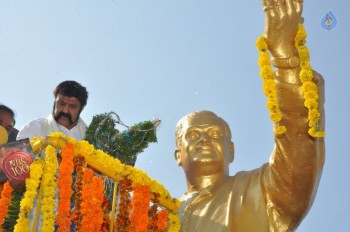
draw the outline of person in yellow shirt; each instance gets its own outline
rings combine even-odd
[[[240,232],[273,231],[279,232],[295,230],[309,211],[315,197],[323,168],[325,151],[323,138],[313,138],[308,133],[308,111],[304,104],[304,98],[300,88],[301,84],[299,78],[300,66],[286,61],[299,58],[294,42],[303,6],[302,1],[284,0],[264,0],[265,20],[265,35],[270,53],[275,59],[275,77],[280,108],[283,117],[281,123],[286,126],[287,130],[283,135],[275,135],[275,145],[270,157],[269,162],[252,171],[242,171],[233,176],[229,176],[229,165],[234,159],[234,145],[231,139],[231,132],[227,123],[211,111],[197,111],[184,116],[178,123],[176,127],[176,139],[175,158],[178,164],[184,169],[188,190],[180,199],[182,203],[179,212],[181,223],[181,231],[219,232],[224,231]],[[319,96],[319,111],[321,115],[319,126],[324,128],[323,107],[324,99],[323,80],[321,76],[315,72],[313,79],[318,88]]]

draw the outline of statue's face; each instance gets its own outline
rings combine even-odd
[[[227,136],[225,132],[225,128],[222,120],[219,118],[210,114],[202,114],[186,118],[188,119],[183,123],[183,130],[180,147],[177,148],[178,152],[176,158],[179,165],[182,165],[185,171],[194,171],[201,167],[211,171],[213,167],[217,171],[225,170],[233,160],[233,144]]]

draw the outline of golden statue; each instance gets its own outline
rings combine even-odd
[[[269,162],[254,170],[238,172],[235,176],[229,176],[229,165],[234,159],[234,146],[231,140],[231,133],[229,127],[225,121],[210,111],[198,111],[185,116],[178,123],[176,129],[176,141],[175,158],[178,164],[183,168],[186,178],[188,190],[181,199],[182,204],[179,213],[181,224],[181,231],[193,232],[218,231],[250,232],[265,231],[294,231],[308,212],[314,200],[321,175],[324,162],[324,139],[311,137],[308,133],[308,111],[305,107],[299,79],[300,65],[293,61],[298,61],[299,57],[294,41],[301,15],[303,5],[301,0],[263,0],[265,15],[265,36],[269,50],[274,58],[274,66],[276,67],[275,78],[280,109],[283,117],[280,123],[286,126],[287,130],[284,134],[275,135],[275,145],[270,157]],[[315,72],[313,79],[317,86],[319,95],[319,103],[318,110],[323,115],[324,94],[322,77]],[[324,128],[324,119],[321,115],[319,126]]]

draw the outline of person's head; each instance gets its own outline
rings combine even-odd
[[[64,81],[55,88],[53,92],[55,99],[53,110],[53,115],[57,123],[70,129],[76,125],[79,119],[81,113],[85,106],[87,102],[88,97],[88,93],[85,87],[75,81]]]
[[[231,140],[231,132],[227,123],[221,118],[212,112],[208,111],[196,111],[185,116],[177,123],[176,130],[176,141],[175,158],[178,164],[183,167],[186,175],[208,175],[220,173],[228,176],[228,168],[230,163],[233,162],[234,156],[234,146]]]
[[[0,125],[5,128],[8,134],[9,135],[14,127],[15,123],[15,115],[14,111],[10,108],[6,106],[1,104],[0,107]]]

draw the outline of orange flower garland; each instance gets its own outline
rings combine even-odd
[[[103,212],[101,206],[103,201],[104,195],[103,196],[104,184],[101,178],[94,176],[94,172],[90,169],[86,168],[83,175],[83,184],[82,195],[81,210],[82,218],[81,227],[80,231],[84,232],[87,231],[100,231],[101,226],[103,221]]]
[[[85,159],[81,156],[78,156],[74,158],[74,165],[76,173],[76,177],[74,186],[76,191],[74,199],[74,209],[71,215],[72,215],[72,219],[75,225],[75,231],[79,231],[81,226],[81,208],[83,179],[83,171],[85,163]]]
[[[107,232],[109,231],[110,223],[110,214],[109,216],[110,211],[109,211],[111,203],[110,203],[109,199],[105,196],[104,195],[104,200],[101,207],[102,207],[103,215],[103,221],[101,227],[100,232]]]
[[[118,212],[116,222],[116,226],[113,228],[117,228],[117,232],[128,232],[131,224],[129,217],[129,213],[131,208],[130,205],[131,200],[130,199],[130,192],[132,191],[132,187],[131,182],[129,179],[125,178],[119,182],[120,186],[120,201],[118,205]]]
[[[63,148],[61,155],[62,159],[60,164],[58,180],[57,184],[58,184],[59,191],[58,195],[59,199],[59,203],[57,209],[56,219],[56,223],[58,227],[57,231],[60,232],[66,231],[70,231],[71,220],[70,213],[71,198],[73,193],[71,186],[73,181],[72,176],[74,169],[73,157],[74,158],[74,144],[66,144]]]
[[[142,184],[137,184],[134,188],[133,196],[131,204],[132,204],[132,212],[130,216],[130,219],[132,227],[132,231],[139,232],[144,232],[147,230],[148,220],[148,213],[149,205],[151,198],[151,194],[149,186],[141,185]]]
[[[157,214],[159,205],[159,198],[158,200],[159,194],[155,193],[154,195],[153,193],[152,203],[153,203],[149,210],[148,214],[149,216],[149,222],[147,228],[148,231],[158,231],[158,225],[157,227],[158,218]]]
[[[5,217],[8,211],[8,208],[12,198],[12,194],[13,190],[8,181],[6,181],[3,186],[3,190],[1,191],[0,206],[0,231],[2,231],[2,224],[4,223]]]
[[[66,170],[63,157],[66,144],[71,144],[74,155],[74,161],[76,176],[74,186],[75,190],[74,201],[74,209],[70,214],[72,219],[75,224],[75,231],[97,231],[106,230],[111,223],[116,224],[113,227],[114,231],[134,231],[134,228],[140,228],[140,231],[145,231],[150,223],[153,223],[154,230],[148,230],[149,231],[161,231],[161,227],[169,229],[167,231],[179,231],[180,225],[177,210],[179,206],[179,201],[171,197],[169,193],[160,183],[148,177],[146,173],[139,169],[126,165],[120,163],[120,161],[109,156],[100,150],[96,150],[93,146],[86,141],[77,141],[56,131],[45,138],[35,138],[31,142],[36,153],[41,150],[49,144],[57,149],[62,149],[62,162],[60,166],[60,173],[70,173],[62,170]],[[103,181],[99,178],[92,178],[89,184],[94,184],[101,187],[99,195],[93,192],[99,188],[86,185],[89,181],[83,180],[83,171],[87,165],[102,172],[109,177],[119,182],[119,197],[117,218],[114,222],[106,220],[110,210],[106,203],[103,193]],[[133,187],[137,185],[148,186],[149,190],[153,195],[159,193],[157,207],[154,206],[155,209],[159,206],[167,208],[170,212],[166,221],[163,216],[163,223],[161,223],[162,216],[157,215],[166,215],[163,213],[157,213],[157,209],[153,216],[148,214],[149,210],[150,200],[146,200],[147,206],[143,207],[146,216],[142,220],[134,215],[139,215],[138,208],[139,204],[134,204],[135,212],[132,209],[131,199],[136,195],[137,200],[137,191],[131,195]],[[68,183],[64,183],[64,179],[69,178],[67,174],[66,177],[60,177],[59,191],[64,197],[59,197],[58,208],[63,201],[66,205],[57,215],[57,224],[59,228],[68,228],[67,223],[69,212],[67,207],[69,190],[62,186],[68,187]],[[95,202],[91,207],[93,195],[97,196],[99,203]],[[51,218],[49,215],[43,215],[48,223]],[[49,210],[51,216],[51,205],[44,206]],[[145,201],[143,194],[139,194],[141,200]],[[98,207],[99,212],[91,210]],[[51,222],[46,227],[51,229]],[[132,224],[130,218],[135,217]],[[95,220],[97,216],[102,220]],[[53,153],[53,149],[52,151],[45,153]],[[44,196],[44,200],[49,195]],[[92,215],[89,210],[94,212]],[[170,221],[167,227],[167,221]],[[146,229],[143,228],[146,223]],[[89,225],[92,223],[96,225]],[[88,226],[88,228],[83,227]]]
[[[168,226],[168,212],[166,210],[162,210],[157,213],[158,220],[157,223],[158,231],[163,232],[165,232]]]

